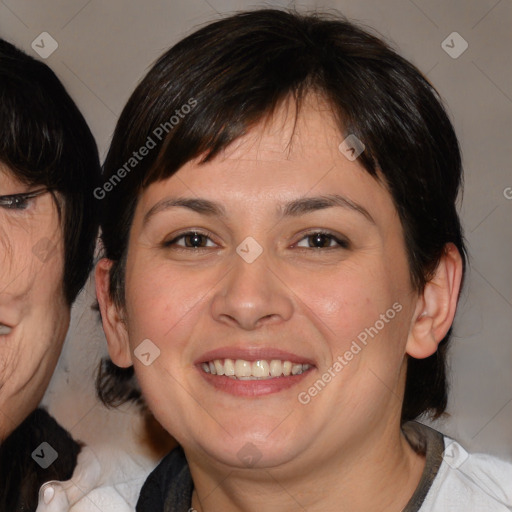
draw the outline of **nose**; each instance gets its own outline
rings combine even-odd
[[[249,264],[236,254],[232,267],[220,284],[213,297],[211,307],[212,315],[217,321],[241,328],[245,330],[254,330],[264,325],[275,324],[289,320],[293,313],[293,305],[292,292],[278,276],[278,271],[270,267],[268,260],[264,253],[255,261]]]

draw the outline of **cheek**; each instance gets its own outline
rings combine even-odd
[[[54,316],[58,316],[60,311],[64,309],[68,309],[65,299],[64,292],[64,258],[62,244],[52,246],[51,252],[48,256],[42,256],[43,259],[35,258],[32,265],[29,270],[31,283],[31,295],[33,302],[40,306],[49,313],[53,311]],[[48,314],[48,320],[52,316]]]
[[[1,238],[0,257],[0,281],[2,285],[2,293],[19,295],[28,291],[29,286],[34,281],[37,271],[32,250],[31,238],[25,233],[15,233],[9,232],[6,236]]]
[[[20,222],[15,223],[11,221],[7,229],[1,230],[0,249],[0,282],[3,286],[2,293],[8,293],[15,296],[28,295],[48,304],[55,301],[55,294],[61,292],[64,267],[64,257],[63,236],[57,213],[53,212],[43,225],[33,226],[27,222],[25,226]]]
[[[133,349],[140,341],[149,338],[160,347],[164,343],[174,348],[178,346],[181,337],[177,334],[187,329],[188,322],[192,321],[194,309],[200,307],[202,299],[209,287],[209,278],[204,274],[192,271],[186,272],[174,269],[164,263],[156,265],[146,262],[138,261],[134,258],[133,262],[128,264],[126,270],[126,295],[128,299],[126,305],[130,343]],[[168,344],[169,339],[173,339],[174,343]]]
[[[358,334],[374,324],[378,320],[380,315],[386,312],[397,299],[397,294],[382,273],[377,271],[369,272],[367,266],[356,266],[346,267],[335,272],[324,273],[318,272],[302,275],[301,279],[297,279],[293,291],[305,306],[304,311],[332,343],[343,345],[356,338]]]
[[[16,370],[20,367],[21,372],[26,372],[20,364],[22,350],[18,340],[12,340],[14,341],[2,345],[0,349],[0,393],[3,386],[8,382],[12,383],[13,379],[17,381],[20,373]]]
[[[43,347],[41,343],[34,343],[34,334],[31,332],[27,332],[26,326],[20,325],[14,337],[0,349],[0,397],[4,399],[26,387],[29,382],[45,363],[42,359],[43,352],[47,350],[47,346]]]

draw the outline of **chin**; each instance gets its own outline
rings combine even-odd
[[[208,454],[211,459],[227,466],[239,468],[273,468],[287,463],[295,458],[301,449],[297,444],[297,436],[284,435],[279,437],[275,432],[270,435],[248,430],[244,432],[240,432],[236,435],[230,436],[226,432],[222,437],[213,436],[208,439],[200,438],[200,449]],[[304,444],[304,440],[300,437],[300,445]]]

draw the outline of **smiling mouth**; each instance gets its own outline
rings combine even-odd
[[[11,334],[12,328],[4,324],[0,323],[0,336]]]
[[[254,361],[249,361],[241,359],[230,359],[217,359],[202,363],[201,367],[204,372],[211,375],[226,376],[236,380],[267,380],[282,377],[287,377],[301,374],[312,368],[312,365],[305,363],[293,363],[287,360],[280,360],[276,359],[268,360],[261,359]]]

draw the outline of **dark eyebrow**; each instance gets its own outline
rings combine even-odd
[[[283,206],[282,216],[297,216],[318,210],[334,207],[340,207],[352,210],[361,214],[369,221],[375,225],[375,222],[372,216],[364,207],[341,195],[337,194],[329,194],[316,197],[306,197],[291,201]]]
[[[340,207],[352,210],[362,215],[369,221],[375,225],[374,219],[364,207],[343,196],[336,194],[332,194],[315,197],[307,197],[296,199],[279,207],[280,216],[285,217],[290,216],[295,217],[319,210],[334,207]],[[181,207],[189,209],[203,215],[212,216],[226,217],[226,212],[223,206],[218,203],[206,199],[186,198],[167,198],[156,203],[144,216],[143,225],[147,223],[149,219],[158,213],[169,209],[173,207]]]
[[[219,204],[205,199],[187,198],[169,198],[157,202],[145,215],[143,221],[144,226],[148,222],[151,217],[160,212],[175,207],[183,207],[204,215],[213,216],[218,216],[222,217],[226,216],[225,209]]]

